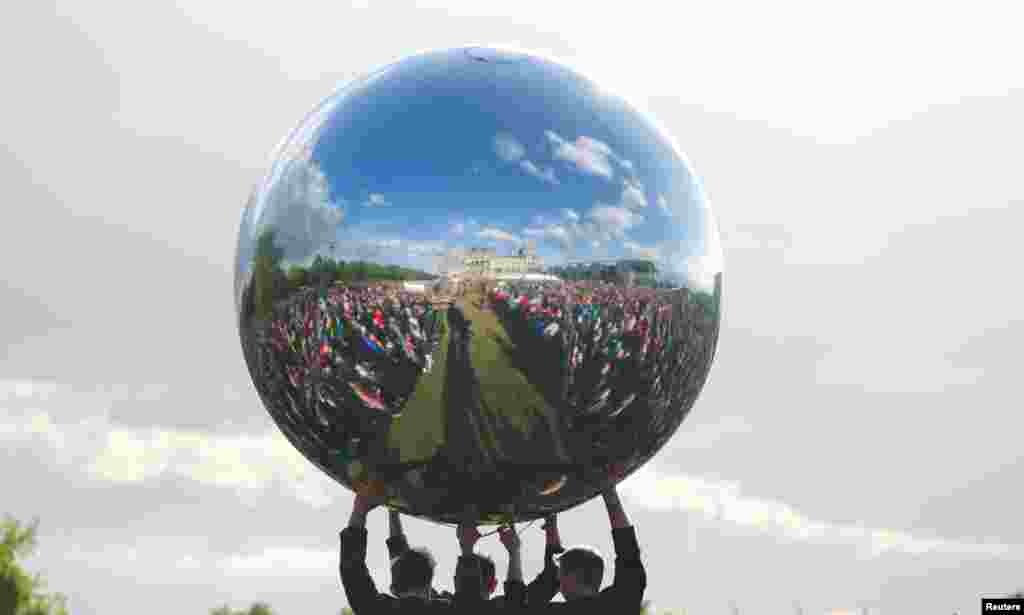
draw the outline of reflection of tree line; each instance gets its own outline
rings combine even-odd
[[[566,281],[573,282],[592,281],[613,284],[622,284],[627,280],[636,286],[651,287],[657,286],[657,266],[653,261],[645,260],[620,260],[613,263],[583,263],[549,267],[548,271]]]
[[[284,250],[277,242],[277,233],[273,228],[264,229],[257,237],[254,253],[252,283],[243,296],[243,312],[265,319],[269,316],[274,302],[305,286],[360,283],[379,281],[404,281],[433,279],[431,275],[423,271],[392,265],[386,265],[364,260],[346,261],[317,255],[309,266],[291,265],[285,270],[282,265]]]

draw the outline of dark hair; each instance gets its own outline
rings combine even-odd
[[[557,560],[561,574],[571,574],[575,575],[579,583],[595,590],[599,589],[603,579],[604,563],[602,556],[594,549],[587,547],[576,547],[567,550],[558,556]]]
[[[435,560],[429,551],[424,548],[414,548],[406,551],[394,559],[391,565],[392,585],[392,591],[397,594],[430,587],[432,583],[435,566]]]

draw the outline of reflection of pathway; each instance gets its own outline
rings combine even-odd
[[[470,351],[470,359],[479,382],[478,395],[480,400],[481,414],[488,426],[488,431],[494,433],[501,450],[497,451],[501,458],[521,462],[525,460],[538,464],[553,464],[568,463],[556,412],[527,378],[522,369],[514,363],[514,358],[529,360],[520,354],[493,312],[477,308],[474,299],[463,302],[465,315],[473,322],[474,333]]]
[[[397,452],[397,462],[405,463],[430,459],[445,442],[445,419],[444,388],[448,371],[449,328],[445,322],[443,332],[434,355],[433,367],[430,373],[421,375],[415,390],[403,410],[402,415],[393,420],[388,437],[388,448]],[[445,319],[444,312],[440,312],[436,315],[442,323]]]
[[[482,415],[475,397],[474,374],[470,362],[469,341],[477,334],[472,324],[463,319],[464,312],[456,306],[449,310],[450,339],[445,394],[446,407],[447,453],[452,464],[473,474],[485,473],[493,464],[494,437]]]

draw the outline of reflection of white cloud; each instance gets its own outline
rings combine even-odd
[[[598,236],[594,239],[606,241],[617,239],[623,239],[627,230],[643,222],[642,216],[626,208],[617,206],[598,205],[588,212],[587,219],[591,230]]]
[[[548,167],[542,171],[532,162],[528,160],[521,160],[518,165],[530,175],[544,182],[552,184],[559,184],[558,180],[554,173],[554,170]]]
[[[667,215],[669,215],[671,212],[667,199],[664,195],[659,195],[657,200],[657,204],[661,211]]]
[[[496,241],[515,242],[520,242],[519,238],[503,230],[492,227],[486,227],[477,232],[477,237]]]
[[[623,496],[649,509],[697,513],[708,519],[745,527],[794,541],[828,545],[847,545],[857,549],[866,556],[875,557],[888,553],[920,554],[942,553],[985,558],[997,557],[1024,562],[1024,546],[920,537],[893,529],[871,529],[856,525],[845,525],[811,519],[783,502],[744,495],[738,483],[713,480],[680,474],[662,472],[648,464],[618,487]]]
[[[526,152],[525,148],[515,137],[507,133],[498,133],[493,139],[493,147],[496,154],[503,162],[518,163],[519,168],[529,175],[546,183],[557,184],[558,180],[551,168],[541,169],[538,165],[524,157]]]
[[[576,166],[580,171],[610,179],[613,174],[611,159],[613,155],[610,146],[600,141],[584,136],[578,137],[575,142],[569,142],[553,131],[547,130],[545,135],[552,146],[554,150],[553,154],[555,158],[568,162]]]
[[[346,239],[340,243],[336,255],[343,260],[375,260],[390,264],[424,269],[428,266],[422,261],[422,257],[435,256],[443,253],[446,244],[444,240],[405,240],[397,238],[382,237],[373,238]]]
[[[691,287],[706,290],[714,287],[715,275],[720,272],[720,268],[715,260],[706,256],[688,256],[684,262],[686,279]]]
[[[457,236],[461,236],[465,234],[466,230],[466,226],[465,223],[459,222],[451,225],[449,229],[450,234]]]
[[[546,223],[542,220],[535,220],[533,226],[524,229],[523,234],[527,236],[537,238],[557,244],[563,250],[570,250],[578,243],[598,248],[604,242],[625,239],[626,232],[644,221],[643,216],[625,207],[598,204],[585,213],[582,220],[578,213],[570,209],[562,209],[563,221],[556,223]]]
[[[520,160],[525,154],[525,149],[523,145],[511,135],[506,133],[499,133],[494,137],[493,144],[494,150],[500,159],[507,162],[515,162]]]
[[[624,185],[621,201],[624,206],[635,209],[645,208],[648,203],[642,187],[639,183],[628,181]]]
[[[404,244],[405,251],[410,255],[415,256],[434,256],[442,254],[445,248],[445,242],[441,240],[426,240],[424,241],[405,241]]]
[[[385,206],[388,204],[383,195],[378,193],[371,193],[363,205],[369,207],[380,207]]]
[[[265,191],[261,217],[257,222],[258,226],[272,227],[276,232],[277,244],[284,249],[284,258],[291,261],[301,261],[315,254],[320,248],[334,240],[338,228],[344,217],[342,205],[331,201],[327,179],[316,163],[308,158],[298,158],[287,163],[273,185]]]
[[[644,246],[631,241],[626,241],[623,245],[632,257],[656,260],[660,260],[660,250],[658,246]]]
[[[567,249],[571,247],[572,239],[570,232],[565,226],[554,224],[540,227],[525,228],[523,234],[527,236],[549,241],[559,244],[563,248]]]

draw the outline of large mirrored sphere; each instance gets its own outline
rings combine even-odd
[[[621,99],[563,65],[531,54],[485,48],[460,48],[412,56],[347,85],[326,99],[284,140],[244,209],[238,243],[235,296],[241,342],[253,382],[270,415],[292,444],[325,473],[351,489],[377,487],[402,512],[444,523],[457,522],[472,504],[480,524],[529,520],[581,504],[609,486],[608,465],[630,474],[663,447],[695,404],[713,361],[721,315],[722,261],[717,228],[702,186],[679,149],[652,121]]]

